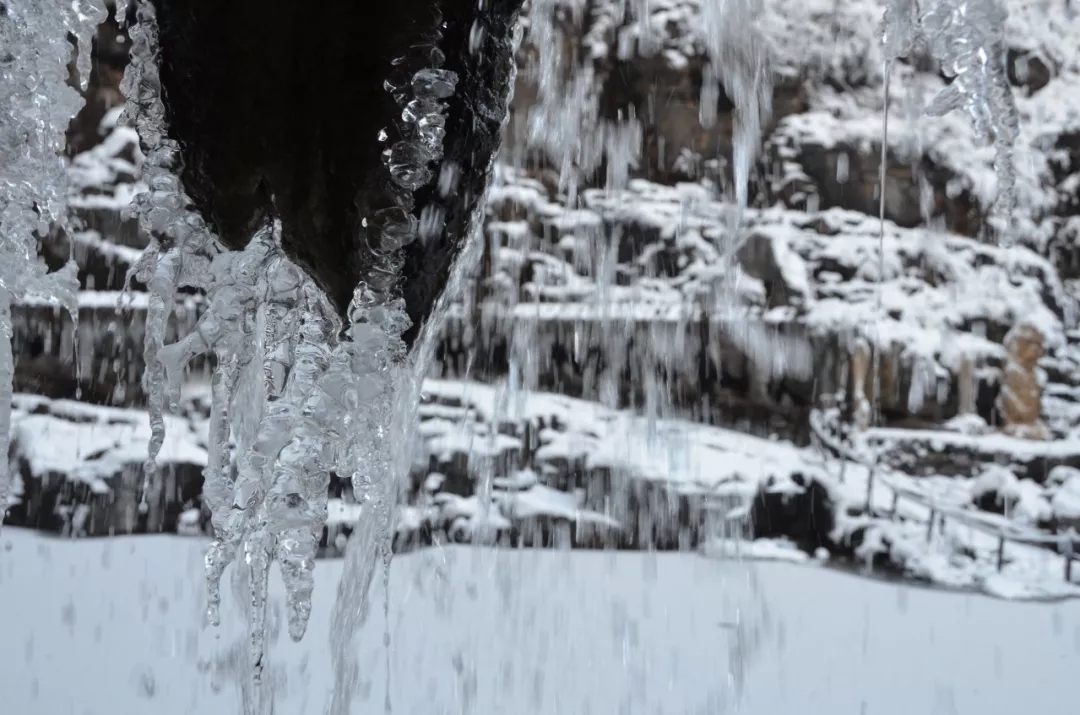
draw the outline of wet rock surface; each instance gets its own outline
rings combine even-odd
[[[498,0],[479,6],[471,0],[405,0],[393,3],[360,4],[345,0],[324,3],[313,13],[289,1],[240,0],[224,8],[214,0],[152,0],[157,12],[168,130],[183,154],[182,180],[196,207],[224,244],[235,250],[245,246],[258,225],[274,215],[282,222],[282,247],[322,285],[342,316],[359,280],[374,281],[372,255],[384,247],[371,221],[378,210],[401,208],[419,221],[424,207],[440,206],[444,221],[434,234],[407,247],[404,271],[396,281],[405,297],[414,326],[404,337],[409,344],[428,317],[448,278],[450,265],[464,243],[473,211],[487,184],[489,163],[497,150],[509,81],[511,33],[522,0]],[[419,182],[414,204],[399,207],[383,154],[397,139],[410,139],[396,95],[415,80],[416,73],[433,69],[455,73],[456,90],[448,94],[443,158],[427,181]],[[455,172],[457,188],[440,196],[432,179],[445,170]],[[319,38],[317,42],[296,42],[299,37]]]

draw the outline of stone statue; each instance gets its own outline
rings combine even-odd
[[[872,409],[867,390],[867,379],[870,375],[872,358],[871,348],[865,338],[860,337],[855,339],[850,352],[850,362],[852,393],[850,399],[852,407],[853,421],[855,428],[859,431],[865,431],[870,425],[872,417]]]
[[[1004,346],[1008,355],[1004,373],[1003,383],[997,402],[997,408],[1002,421],[1002,430],[1005,434],[1023,439],[1044,440],[1049,439],[1049,430],[1040,418],[1042,389],[1038,361],[1044,354],[1045,335],[1032,324],[1024,322],[1016,325],[1005,335]]]

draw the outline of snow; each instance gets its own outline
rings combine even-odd
[[[593,511],[582,509],[575,495],[548,487],[541,484],[537,484],[525,490],[502,494],[496,497],[501,510],[516,519],[527,519],[537,517],[555,517],[578,523],[590,523],[619,528],[621,524],[615,519]]]
[[[794,495],[804,490],[791,479],[796,472],[825,485],[836,504],[839,534],[851,534],[866,526],[868,539],[860,553],[883,553],[910,578],[938,585],[1028,599],[1080,596],[1080,584],[1064,582],[1064,557],[1042,546],[1027,544],[1048,538],[1034,528],[1052,514],[1052,499],[1065,504],[1070,497],[992,467],[982,479],[963,480],[939,476],[911,477],[879,467],[872,498],[875,514],[889,514],[894,493],[899,494],[897,524],[885,518],[844,517],[849,507],[861,507],[866,501],[870,472],[868,465],[842,462],[782,441],[767,440],[729,430],[676,420],[651,420],[589,402],[545,393],[522,394],[519,419],[536,423],[543,418],[549,426],[541,430],[536,469],[543,475],[548,465],[579,464],[585,469],[610,469],[617,489],[628,480],[647,480],[665,484],[675,492],[713,497],[737,497],[747,504],[761,486]],[[446,418],[468,414],[475,429],[486,430],[498,415],[499,389],[470,382],[427,380],[424,387],[425,403],[420,407],[421,427],[435,422],[438,428],[422,430],[429,441],[442,430],[460,430],[460,425]],[[492,507],[509,517],[515,516],[511,505],[524,499],[546,514],[581,520],[575,495],[551,490],[538,484],[520,492],[505,491]],[[926,430],[926,436],[940,440],[942,450],[958,440],[981,440],[1009,454],[1013,441],[1040,456],[1056,443],[1039,444],[997,435],[976,438]],[[1011,517],[977,511],[972,504],[980,492],[1004,484]],[[436,494],[443,518],[470,517],[479,509],[475,498]],[[742,547],[746,558],[777,559],[776,544],[755,542]],[[945,532],[926,538],[932,507],[938,516],[947,515]],[[1002,571],[998,574],[996,558],[1000,533],[1009,539]],[[887,434],[923,434],[915,430],[871,430],[866,437],[875,442]],[[520,424],[501,417],[500,429],[520,428]],[[719,555],[728,546],[713,544],[709,548]],[[785,550],[783,558],[806,560]],[[509,491],[511,483],[495,485]]]
[[[117,244],[103,238],[98,231],[79,231],[72,236],[76,246],[77,251],[80,247],[84,250],[91,249],[110,258],[112,262],[126,268],[136,264],[142,252],[141,250]]]
[[[51,401],[30,396],[17,395],[14,404],[18,411],[13,414],[11,444],[12,458],[25,460],[31,477],[42,479],[54,475],[89,484],[96,493],[108,493],[104,480],[143,463],[150,429],[145,413],[126,409],[102,407],[66,400]],[[161,455],[163,464],[187,464],[199,467],[206,466],[207,455],[188,422],[182,418],[169,416],[167,420],[174,436],[165,443]]]
[[[1076,526],[1080,526],[1080,476],[1074,475],[1068,478],[1054,495],[1051,501],[1051,506],[1054,516],[1061,520],[1068,520],[1076,522]]]
[[[983,481],[933,477],[916,478],[887,472],[876,479],[873,500],[875,513],[889,514],[894,493],[899,493],[897,520],[856,518],[841,520],[840,528],[850,533],[865,525],[865,539],[856,552],[864,559],[882,553],[908,577],[938,586],[981,592],[1000,597],[1039,600],[1080,596],[1080,583],[1068,583],[1063,578],[1066,558],[1045,547],[1055,538],[1024,523],[1045,515],[1046,494],[1031,481],[1021,481],[1012,488],[1019,501],[1010,517],[979,511],[971,506],[974,496],[989,483],[998,480],[1012,483],[1008,477],[989,477]],[[864,503],[867,491],[866,472],[849,466],[838,491],[850,503]],[[999,571],[997,557],[1001,538],[1005,539],[1004,563]],[[931,514],[946,521],[942,532],[939,522],[930,527]]]
[[[125,310],[147,311],[149,304],[149,294],[141,292],[106,291],[85,290],[78,293],[77,302],[79,310],[115,310],[119,315]],[[43,296],[26,296],[17,302],[16,305],[32,308],[50,307],[59,309],[63,306],[56,298]],[[190,295],[178,295],[175,300],[175,311],[185,310],[195,314],[205,301],[204,296]]]
[[[837,208],[814,212],[774,208],[745,212],[745,234],[768,245],[789,302],[769,310],[762,280],[747,273],[760,269],[745,263],[734,275],[726,276],[720,249],[732,208],[687,185],[668,187],[633,179],[623,191],[586,190],[584,202],[590,211],[629,230],[659,237],[641,249],[642,258],[619,266],[629,277],[629,285],[600,284],[598,267],[578,266],[549,254],[544,256],[545,271],[537,271],[510,307],[498,299],[484,305],[485,317],[510,318],[522,325],[554,321],[604,323],[634,322],[655,325],[685,325],[699,320],[707,309],[714,320],[734,324],[803,326],[815,335],[858,334],[953,373],[968,357],[978,366],[1004,360],[1002,345],[975,331],[979,325],[1006,329],[1022,318],[1042,330],[1051,351],[1063,346],[1066,320],[1075,313],[1074,304],[1047,258],[1022,245],[1007,248],[930,229],[908,229],[886,222],[884,241],[880,241],[881,226],[877,218]],[[549,217],[572,213],[545,197],[541,188],[505,169],[503,185],[493,188],[491,201],[496,210],[507,203],[536,211],[544,227],[563,225]],[[517,248],[500,248],[495,267],[498,282],[512,287],[524,254]],[[650,277],[649,256],[661,249],[680,257],[678,275],[662,279]],[[716,304],[717,286],[735,285],[739,301]],[[885,277],[877,276],[879,247],[884,248]],[[549,228],[530,227],[535,243]],[[572,211],[579,224],[585,210]],[[550,240],[562,240],[558,231]]]
[[[983,715],[1065,711],[1075,701],[1074,672],[1080,653],[1080,603],[1025,605],[880,583],[816,569],[701,559],[689,554],[657,554],[468,550],[448,548],[396,558],[390,574],[390,675],[382,644],[383,610],[376,607],[357,641],[365,696],[355,711],[382,706],[388,683],[393,711],[403,715],[466,712],[679,714],[724,712],[733,699],[729,673],[743,684],[740,713],[753,715],[804,711],[896,715],[950,711]],[[11,712],[39,715],[73,712],[89,715],[236,713],[236,677],[246,637],[235,601],[221,629],[205,628],[201,542],[163,537],[64,542],[12,530],[5,532],[0,557],[0,626],[10,647],[0,652],[0,689]],[[281,634],[283,590],[275,575],[272,586],[270,669],[279,713],[322,713],[331,683],[327,638],[339,561],[320,565],[309,637],[295,645]],[[375,579],[373,602],[383,600],[382,584]]]
[[[581,467],[592,478],[609,471],[617,491],[633,480],[656,481],[676,493],[741,501],[746,506],[761,487],[794,495],[804,491],[791,477],[797,473],[826,485],[836,505],[841,533],[853,533],[863,522],[842,517],[848,508],[866,502],[869,467],[825,458],[817,451],[720,428],[669,419],[652,420],[585,401],[544,393],[521,394],[513,420],[500,411],[500,388],[476,383],[428,380],[420,410],[422,449],[414,460],[426,469],[432,456],[456,462],[461,456],[483,457],[493,419],[498,418],[500,449],[509,454],[522,449],[521,424],[548,425],[535,431],[540,442],[532,468],[495,470],[490,504],[483,510],[477,497],[442,492],[447,478],[435,472],[425,477],[425,493],[398,515],[398,530],[408,532],[427,524],[434,531],[454,525],[452,538],[468,538],[481,523],[494,534],[537,516],[617,529],[624,528],[598,500],[584,504],[584,493],[552,489],[548,476]],[[1029,542],[1043,537],[1033,528],[1051,517],[1076,518],[1080,479],[1067,468],[1055,468],[1045,488],[1002,469],[991,467],[977,480],[961,480],[938,476],[914,478],[889,471],[877,477],[872,497],[876,514],[890,513],[894,492],[900,495],[897,526],[874,519],[868,524],[876,540],[862,550],[885,549],[912,578],[984,592],[992,585],[1000,593],[1018,593],[1028,599],[1080,594],[1080,585],[1063,583],[1064,558],[1048,549],[1009,541],[1003,574],[996,574],[997,533]],[[143,412],[17,395],[12,436],[13,458],[24,460],[29,478],[64,479],[88,484],[95,492],[108,493],[108,478],[141,465],[150,432]],[[162,461],[203,467],[207,464],[203,421],[170,416]],[[327,522],[333,534],[356,523],[363,513],[358,505],[337,499],[329,501]],[[1005,497],[1009,518],[974,510],[974,499],[992,488]],[[978,438],[927,431],[943,450],[954,440],[1007,441],[1002,449],[1009,454],[1013,440],[996,434]],[[930,507],[947,517],[946,535],[926,539]],[[746,544],[742,552],[748,558],[777,558],[775,544]],[[1049,445],[1018,441],[1042,457]],[[877,441],[889,431],[873,429],[868,436]]]
[[[993,433],[982,435],[972,435],[924,429],[872,428],[865,432],[866,441],[885,445],[896,442],[925,442],[936,452],[947,452],[952,449],[965,449],[985,454],[1006,454],[1018,459],[1026,461],[1039,458],[1048,459],[1059,459],[1076,455],[1080,447],[1080,440],[1069,439],[1042,441],[1026,440],[999,433]]]
[[[728,430],[673,420],[651,420],[623,411],[612,410],[597,403],[545,393],[522,394],[521,421],[557,420],[561,427],[543,432],[537,458],[542,461],[561,460],[568,462],[581,459],[588,468],[605,468],[630,478],[668,482],[686,491],[711,491],[734,482],[744,482],[751,493],[759,480],[771,475],[811,470],[804,452],[787,443],[771,441]],[[498,388],[478,383],[428,379],[422,392],[428,400],[456,401],[475,413],[478,422],[486,423],[497,416]],[[450,430],[450,422],[431,424],[435,420],[424,420],[433,406],[423,403],[420,409],[422,431],[428,439],[429,451],[437,453],[447,445],[446,437],[429,437],[438,428]],[[468,444],[481,448],[487,440],[478,437],[471,439],[459,433],[456,444],[469,454]],[[508,448],[519,446],[519,441],[504,435]]]
[[[706,543],[701,550],[706,557],[717,559],[726,559],[739,558],[757,561],[773,561],[788,562],[794,564],[805,564],[810,560],[810,556],[789,541],[781,539],[761,539],[749,542],[735,539],[713,539]]]

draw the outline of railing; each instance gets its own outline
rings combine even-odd
[[[943,532],[946,519],[951,519],[998,539],[996,563],[999,572],[1003,567],[1006,541],[1031,546],[1054,547],[1065,559],[1064,577],[1067,582],[1071,582],[1072,562],[1080,557],[1076,552],[1076,546],[1080,538],[1075,529],[1071,527],[1065,534],[1057,534],[1019,525],[1001,515],[970,510],[955,504],[944,504],[932,495],[912,486],[901,484],[883,474],[880,483],[894,493],[889,517],[895,518],[900,498],[917,503],[928,509],[927,541],[932,539],[935,522],[939,522],[939,529]]]
[[[895,520],[901,498],[912,501],[930,510],[927,526],[927,542],[932,539],[935,522],[939,522],[939,530],[943,532],[946,519],[951,519],[996,538],[998,543],[995,563],[999,572],[1003,568],[1006,542],[1046,548],[1053,547],[1064,557],[1064,580],[1071,582],[1073,562],[1079,559],[1080,534],[1072,527],[1065,534],[1057,534],[1019,525],[1002,515],[976,511],[955,503],[948,504],[919,488],[905,484],[885,473],[886,466],[855,453],[840,440],[826,431],[820,412],[814,410],[810,419],[811,432],[822,446],[842,459],[863,465],[869,470],[866,504],[868,514],[873,514],[871,498],[876,482],[892,491],[893,496],[889,517]]]

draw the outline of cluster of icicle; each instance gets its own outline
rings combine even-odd
[[[580,183],[606,162],[610,188],[621,188],[627,181],[629,171],[639,160],[643,136],[641,124],[633,114],[614,120],[602,118],[599,112],[599,103],[602,87],[591,57],[582,57],[562,51],[577,46],[579,38],[574,36],[584,25],[589,12],[614,11],[610,24],[618,24],[627,9],[620,2],[610,7],[589,8],[585,3],[563,0],[531,0],[525,20],[534,61],[524,71],[536,85],[537,97],[528,114],[526,142],[530,149],[543,151],[551,163],[559,169],[560,190],[565,191],[572,203],[576,199]],[[603,41],[593,42],[588,37],[586,43],[602,46]],[[597,23],[602,32],[609,23]]]
[[[69,85],[69,66],[73,49],[67,37],[76,38],[78,81],[85,91],[91,68],[91,39],[98,24],[107,16],[101,0],[17,0],[5,3],[0,14],[0,456],[0,523],[7,508],[12,483],[7,460],[14,365],[11,344],[11,311],[13,302],[27,295],[54,298],[77,319],[77,268],[73,261],[51,274],[38,254],[38,241],[56,226],[65,227],[67,186],[64,147],[67,125],[85,103],[79,90]]]
[[[928,114],[940,116],[962,108],[971,119],[977,137],[995,143],[995,168],[998,180],[997,209],[1008,217],[1015,204],[1016,171],[1013,160],[1013,146],[1019,135],[1019,116],[1006,74],[1004,37],[1007,10],[1002,0],[889,0],[881,31],[887,65],[895,59],[908,55],[916,41],[921,41],[946,73],[955,79],[931,100],[927,108]]]
[[[163,411],[178,404],[186,365],[197,355],[213,351],[212,408],[204,492],[216,536],[206,555],[209,620],[219,622],[220,582],[226,567],[242,553],[248,588],[249,645],[255,688],[244,691],[258,700],[264,663],[268,577],[272,561],[278,561],[286,588],[290,637],[301,639],[311,612],[314,558],[326,518],[329,472],[350,475],[356,498],[365,512],[350,543],[342,591],[335,614],[334,637],[346,643],[364,618],[367,588],[380,556],[388,562],[395,479],[402,445],[398,398],[410,373],[401,336],[409,324],[403,300],[395,293],[402,260],[401,248],[424,235],[426,224],[441,226],[441,217],[415,216],[413,191],[431,182],[442,157],[446,99],[455,93],[457,75],[441,68],[441,53],[428,47],[424,58],[402,57],[386,86],[401,106],[400,140],[388,147],[382,156],[390,179],[390,204],[364,220],[371,255],[369,275],[355,290],[344,331],[321,289],[281,251],[279,225],[265,225],[242,252],[222,252],[183,192],[177,177],[178,147],[166,135],[158,67],[156,22],[152,4],[144,1],[137,6],[137,25],[130,29],[133,55],[122,86],[147,156],[143,177],[150,190],[137,198],[133,208],[152,243],[133,273],[152,292],[145,347],[147,371],[143,383],[149,398],[153,432],[147,465],[148,480],[156,473],[155,458],[164,438]],[[172,345],[163,344],[175,289],[186,285],[206,289],[209,304],[192,333]],[[339,700],[349,702],[352,668],[348,663],[337,663]],[[445,197],[455,190],[456,175],[443,170],[438,187]],[[260,712],[266,703],[246,702],[248,712]],[[345,644],[333,652],[346,659]]]
[[[720,90],[724,91],[735,107],[735,120],[732,141],[735,209],[730,215],[722,253],[726,274],[734,276],[737,252],[745,240],[742,226],[749,199],[750,174],[758,155],[765,125],[771,120],[773,83],[767,42],[758,28],[757,21],[762,11],[762,0],[706,0],[702,6],[702,25],[709,62],[705,67],[699,107],[699,119],[703,127],[710,128],[715,122]],[[765,353],[772,353],[767,359],[774,373],[782,373],[791,368],[804,370],[808,368],[805,360],[788,360],[789,356],[777,348],[771,335],[756,322],[749,322],[732,331],[733,337],[749,346],[755,343],[769,348],[751,353],[765,361]],[[736,280],[723,281],[715,298],[713,309],[737,315],[741,315]]]

